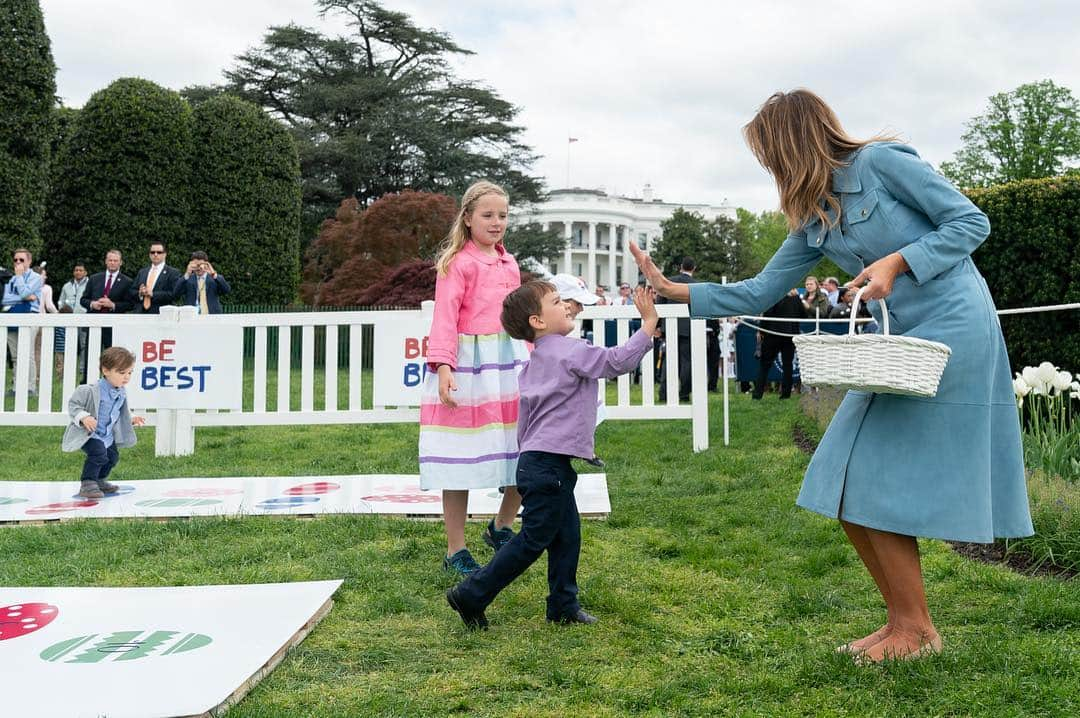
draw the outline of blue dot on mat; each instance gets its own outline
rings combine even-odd
[[[321,500],[320,497],[304,496],[289,496],[269,499],[257,504],[257,508],[272,510],[275,509],[285,509],[303,505],[316,503]]]

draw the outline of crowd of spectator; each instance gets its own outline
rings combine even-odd
[[[122,252],[113,248],[104,255],[103,270],[88,276],[87,265],[81,262],[73,265],[71,279],[63,285],[54,304],[45,261],[34,267],[32,253],[23,247],[13,251],[11,272],[0,266],[0,280],[4,287],[2,311],[13,313],[158,314],[162,306],[179,304],[195,307],[198,314],[216,314],[222,311],[220,297],[230,292],[230,284],[213,266],[204,251],[193,252],[184,270],[176,269],[167,263],[167,251],[165,243],[154,241],[148,247],[148,262],[131,277],[124,273]],[[30,395],[36,395],[38,370],[40,363],[40,333],[35,326],[31,331],[31,341],[35,344],[34,358],[29,369]],[[13,326],[7,332],[7,359],[13,371],[17,371],[18,328]],[[78,375],[85,378],[88,329],[80,328],[78,332]],[[65,346],[65,332],[56,332],[54,346],[58,371]],[[102,329],[102,350],[111,346],[112,335],[111,328]]]

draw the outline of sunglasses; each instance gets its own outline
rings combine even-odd
[[[164,251],[156,250],[151,250],[150,249],[149,254],[154,255],[158,255],[165,254],[165,252]]]
[[[13,259],[14,263],[19,264],[26,262],[27,261],[23,258],[19,258],[17,257]]]

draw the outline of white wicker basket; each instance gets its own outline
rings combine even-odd
[[[942,343],[911,337],[891,335],[887,307],[882,299],[883,334],[855,334],[855,319],[864,287],[857,292],[852,305],[848,335],[817,334],[801,335],[792,338],[798,353],[802,382],[812,385],[828,385],[865,391],[929,397],[935,396],[942,373],[951,353],[951,348]]]

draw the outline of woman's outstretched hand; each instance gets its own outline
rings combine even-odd
[[[856,289],[866,284],[867,286],[861,297],[862,301],[877,300],[886,297],[891,293],[895,277],[909,269],[907,262],[900,253],[894,252],[864,268],[862,272],[844,286]]]
[[[648,283],[662,296],[685,303],[689,303],[689,285],[672,282],[666,278],[647,253],[642,250],[635,242],[629,242],[629,248],[639,268],[644,275]]]

